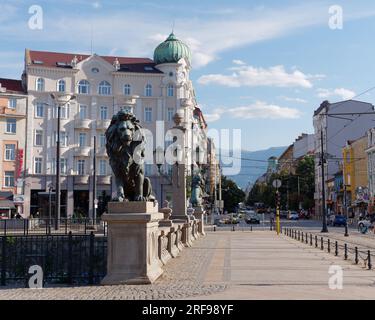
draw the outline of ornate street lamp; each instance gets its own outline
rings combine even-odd
[[[59,230],[60,215],[61,217],[60,204],[61,197],[60,190],[60,137],[61,115],[61,107],[64,106],[71,101],[76,98],[74,95],[68,94],[55,93],[51,93],[51,97],[57,105],[57,130],[56,153],[56,189],[55,187],[56,193],[56,200],[55,204],[56,208],[55,221],[55,230]]]

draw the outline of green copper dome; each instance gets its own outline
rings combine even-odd
[[[173,33],[171,33],[168,38],[157,47],[154,52],[154,61],[156,64],[169,63],[176,63],[182,58],[186,58],[190,64],[191,60],[191,52],[188,46],[181,41],[177,39]]]

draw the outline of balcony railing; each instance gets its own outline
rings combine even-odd
[[[90,119],[75,119],[75,128],[78,129],[90,129],[90,125],[91,121]]]
[[[79,157],[88,157],[90,156],[90,152],[91,148],[89,147],[75,147],[74,152],[74,156]]]

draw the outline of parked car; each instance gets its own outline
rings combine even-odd
[[[280,213],[280,218],[284,218],[287,219],[288,217],[288,211],[285,210],[281,210]]]
[[[246,223],[251,224],[260,224],[260,219],[259,215],[254,213],[254,214],[247,215],[247,217],[245,219]]]
[[[346,217],[342,215],[336,215],[333,221],[333,226],[345,226],[346,224]]]
[[[290,211],[289,218],[291,220],[298,220],[299,218],[299,214],[297,212],[293,211],[291,213]]]

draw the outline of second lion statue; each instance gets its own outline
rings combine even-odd
[[[121,202],[126,201],[154,201],[155,199],[152,193],[152,188],[150,179],[144,176],[144,167],[145,139],[138,121],[132,113],[121,110],[113,116],[110,125],[105,132],[106,138],[106,150],[110,160],[109,161],[115,178],[117,189],[117,196],[112,200]]]

